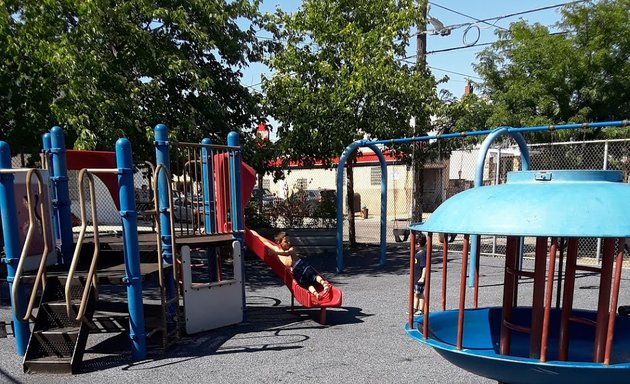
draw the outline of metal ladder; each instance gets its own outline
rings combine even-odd
[[[41,262],[30,302],[24,320],[30,318],[39,282],[44,282],[41,299],[34,326],[23,362],[24,372],[36,372],[75,373],[78,369],[84,353],[96,300],[96,281],[95,276],[100,247],[96,206],[94,180],[88,169],[83,169],[79,174],[79,193],[82,225],[68,274],[66,278],[45,275],[45,259]],[[85,176],[88,176],[94,235],[94,251],[88,273],[85,277],[75,276],[84,237],[87,230],[87,220],[82,185]],[[80,300],[80,305],[73,304],[73,300]],[[30,183],[27,176],[27,192]],[[17,276],[22,272],[20,267]],[[24,254],[28,244],[25,244]]]
[[[175,241],[175,236],[172,189],[170,183],[166,183],[169,199],[168,207],[164,208],[159,207],[159,177],[161,172],[165,173],[166,180],[171,180],[171,175],[167,168],[159,164],[153,171],[152,185],[155,210],[146,212],[153,216],[157,239],[157,257],[160,298],[160,313],[145,313],[145,320],[148,329],[146,338],[150,339],[155,335],[161,335],[156,346],[160,349],[165,350],[178,341],[180,337],[181,321],[181,312],[179,306],[181,287],[181,261],[177,254],[177,247]],[[169,214],[171,240],[173,253],[173,266],[164,266],[162,259],[162,249],[161,224],[159,215],[161,211]],[[174,297],[167,298],[167,286],[170,282],[165,279],[167,275],[165,272],[170,269],[174,282]],[[174,307],[174,311],[169,309]]]

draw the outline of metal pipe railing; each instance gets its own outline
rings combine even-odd
[[[26,237],[15,273],[12,289],[12,298],[14,303],[18,303],[18,290],[19,284],[15,283],[21,281],[25,261],[32,242],[35,229],[35,209],[32,204],[31,185],[32,175],[36,176],[40,196],[43,196],[44,189],[42,176],[39,170],[35,169],[28,169],[26,172],[26,195],[29,220],[29,224]],[[34,284],[28,303],[27,309],[23,315],[17,313],[18,307],[13,308],[15,317],[22,322],[26,322],[32,319],[32,313],[40,282],[45,288],[45,270],[48,252],[50,248],[48,232],[48,224],[46,220],[49,217],[44,199],[40,197],[39,201],[42,231],[44,244],[36,278]],[[0,170],[0,173],[7,173],[24,172],[26,169],[15,169],[11,170]]]
[[[94,248],[92,258],[81,297],[81,300],[75,321],[81,321],[84,317],[90,290],[90,285],[96,286],[94,278],[100,249],[100,245],[95,194],[95,189],[93,173],[118,173],[118,169],[90,169],[84,168],[79,172],[78,181],[80,211],[82,224],[73,255],[65,287],[65,292],[66,308],[68,317],[72,317],[72,297],[71,293],[72,283],[74,279],[84,238],[87,231],[87,221],[83,183],[85,177],[87,176],[90,199],[90,204],[92,221]]]
[[[164,261],[162,257],[162,224],[157,214],[153,217],[155,217],[157,252],[158,278],[158,282],[160,290],[160,297],[162,309],[162,327],[155,330],[156,331],[163,330],[163,346],[168,346],[168,331],[166,315],[167,298],[166,295],[167,286],[165,285],[164,268]],[[155,206],[156,212],[165,212],[170,216],[169,225],[170,236],[172,249],[176,251],[176,241],[174,219],[173,209],[172,188],[171,183],[165,183],[169,198],[167,208],[162,208],[157,205]],[[153,175],[153,200],[158,203],[159,191],[159,176],[162,171],[167,179],[171,181],[171,176],[167,166],[160,164],[155,167]],[[179,282],[175,281],[174,296],[171,300],[176,301],[177,305],[175,316],[178,316],[178,310],[180,293]],[[177,281],[178,273],[176,252],[173,252],[172,267],[173,269],[172,278]]]

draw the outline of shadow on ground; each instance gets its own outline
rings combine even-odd
[[[100,370],[122,366],[124,370],[140,370],[179,364],[207,356],[213,355],[253,353],[274,350],[279,351],[303,348],[303,343],[311,338],[307,334],[310,330],[320,329],[343,324],[361,323],[363,318],[372,315],[364,314],[360,308],[349,307],[329,310],[328,325],[322,325],[315,322],[319,315],[319,309],[299,309],[291,311],[276,298],[250,295],[248,301],[246,321],[240,324],[198,334],[183,336],[178,343],[166,351],[151,350],[147,359],[129,364],[132,359],[129,350],[129,336],[127,332],[110,336],[87,349],[80,373],[88,373]]]

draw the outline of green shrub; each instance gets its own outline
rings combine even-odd
[[[245,221],[247,226],[253,228],[267,228],[271,227],[278,228],[325,228],[327,229],[336,227],[336,208],[335,191],[321,191],[321,200],[315,203],[308,200],[305,191],[297,191],[284,200],[280,200],[276,201],[272,204],[261,205],[259,200],[250,201],[245,209]]]

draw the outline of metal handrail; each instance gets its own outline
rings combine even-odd
[[[71,316],[72,306],[71,288],[79,258],[83,241],[87,228],[87,223],[83,185],[84,176],[88,175],[88,183],[90,195],[94,246],[94,251],[91,262],[77,315],[75,321],[82,321],[85,314],[86,306],[90,289],[90,285],[95,284],[93,278],[95,274],[100,247],[96,205],[94,180],[92,172],[109,173],[117,173],[118,169],[90,169],[84,168],[79,173],[78,179],[80,211],[82,224],[70,267],[65,287],[66,312],[69,318]]]
[[[15,273],[14,277],[14,281],[20,281],[22,277],[25,260],[32,241],[35,225],[35,210],[31,202],[31,180],[34,173],[37,178],[38,187],[40,196],[42,196],[43,189],[43,179],[38,168],[26,169],[4,170],[0,173],[26,172],[26,192],[29,220],[29,225],[25,241]],[[40,282],[45,288],[45,270],[48,252],[49,248],[46,218],[49,217],[46,209],[46,205],[43,198],[40,198],[40,207],[41,223],[44,245],[36,279],[29,300],[27,308],[23,316],[17,314],[17,306],[13,307],[15,316],[19,321],[26,322],[32,319],[32,313]],[[12,287],[12,294],[13,302],[17,303],[19,284],[14,283]]]
[[[171,144],[174,146],[186,147],[199,148],[218,149],[235,150],[240,150],[241,148],[242,147],[236,146],[225,145],[213,144],[209,144],[189,142],[185,142],[171,141]]]
[[[160,295],[161,303],[163,308],[162,315],[162,319],[165,324],[166,321],[164,309],[166,305],[166,299],[164,293],[165,288],[164,283],[164,269],[162,255],[161,221],[159,215],[158,205],[159,205],[158,195],[159,176],[160,172],[164,172],[167,179],[168,206],[167,210],[169,217],[171,244],[173,252],[173,261],[172,266],[174,280],[178,275],[175,253],[176,245],[174,219],[171,179],[170,170],[160,163],[154,169],[152,184],[154,204],[156,213],[154,219],[156,227],[157,243],[157,254],[158,276],[159,285],[161,294]],[[179,289],[179,284],[176,280],[175,289],[175,294],[178,302],[180,294]],[[168,331],[165,327],[164,332],[163,340],[165,347],[167,344]],[[179,307],[179,301],[176,306]]]
[[[175,249],[175,238],[174,219],[172,195],[171,177],[169,170],[164,165],[160,164],[155,167],[152,181],[153,185],[154,202],[156,209],[155,221],[156,223],[157,247],[159,282],[160,288],[164,288],[163,275],[162,249],[161,232],[161,223],[159,218],[158,203],[158,184],[159,186],[158,179],[160,172],[165,172],[168,182],[166,183],[167,187],[167,191],[169,198],[167,211],[169,214],[171,242],[172,249]],[[173,262],[174,274],[175,275],[175,262]]]

